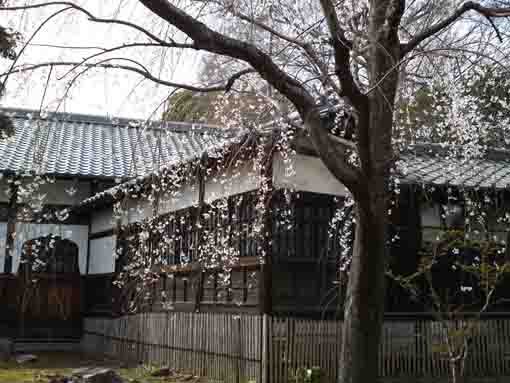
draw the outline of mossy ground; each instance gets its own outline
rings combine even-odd
[[[92,358],[88,355],[78,353],[66,352],[37,352],[33,353],[38,357],[37,361],[19,364],[13,359],[6,361],[0,360],[0,383],[46,383],[50,376],[59,375],[70,375],[73,370],[83,367],[108,367],[113,369],[124,378],[126,382],[153,383],[176,383],[184,380],[193,383],[199,380],[196,378],[192,378],[187,375],[175,375],[170,377],[156,378],[149,375],[157,366],[127,366],[119,362],[112,359]]]

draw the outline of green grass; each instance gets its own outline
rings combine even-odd
[[[37,352],[33,353],[38,357],[37,361],[19,364],[13,359],[6,361],[0,361],[0,383],[46,383],[50,375],[70,375],[73,370],[83,367],[108,367],[113,369],[128,382],[153,383],[175,383],[180,381],[197,382],[198,379],[192,379],[188,376],[182,375],[160,378],[151,377],[149,373],[157,367],[153,366],[126,366],[119,362],[111,359],[92,358],[88,355],[69,352]]]

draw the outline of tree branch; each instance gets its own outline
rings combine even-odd
[[[167,44],[159,43],[131,43],[129,44],[125,44],[110,48],[106,49],[102,49],[102,51],[97,53],[92,54],[86,57],[74,67],[70,69],[65,74],[58,78],[60,80],[65,77],[71,72],[75,70],[79,66],[80,66],[91,59],[96,58],[102,55],[116,51],[122,49],[136,47],[164,47],[185,48],[189,48],[194,49],[194,44],[165,43]]]
[[[133,60],[122,58],[109,58],[97,63],[87,63],[81,64],[77,62],[49,62],[17,67],[9,72],[0,73],[0,78],[7,76],[10,73],[18,73],[27,72],[46,67],[70,66],[77,67],[81,66],[93,68],[120,69],[136,73],[151,81],[161,85],[183,89],[201,93],[220,91],[224,91],[228,92],[236,81],[244,75],[255,72],[251,69],[246,69],[236,73],[227,80],[226,84],[207,87],[199,87],[191,85],[173,82],[161,79],[153,75],[141,64]],[[130,61],[142,67],[142,69],[127,65],[110,64],[106,64],[103,62],[114,60],[120,60],[120,59]]]
[[[334,4],[331,0],[320,0],[321,5],[331,36],[334,50],[335,64],[335,71],[341,85],[342,91],[341,95],[347,97],[353,106],[357,109],[359,113],[364,113],[367,108],[367,97],[362,94],[353,77],[350,66],[350,52],[352,45],[345,36],[345,31],[341,28]]]
[[[328,136],[316,105],[315,100],[299,81],[291,77],[276,65],[270,56],[252,44],[226,36],[211,29],[167,0],[139,0],[150,10],[184,33],[194,41],[198,49],[244,61],[251,65],[259,75],[293,103],[310,133],[315,148],[320,157],[334,176],[343,182],[354,195],[358,194],[362,180],[359,170],[346,162],[338,151],[338,147]],[[357,93],[350,94],[358,103],[358,107],[363,110],[366,102],[366,96],[362,95],[355,87]],[[347,67],[347,75],[350,76],[350,72]],[[347,56],[347,65],[349,60]]]
[[[237,11],[231,6],[228,11],[240,19],[256,26],[289,43],[295,45],[303,50],[311,61],[317,68],[321,75],[319,78],[324,86],[330,86],[339,96],[341,92],[337,85],[328,75],[327,66],[322,63],[309,43],[300,40],[296,37],[292,37],[284,34],[278,31],[264,23],[257,20],[249,16]]]
[[[252,44],[229,37],[213,30],[187,13],[166,0],[140,0],[141,3],[154,13],[184,33],[194,41],[197,48],[213,53],[238,59],[249,64],[267,81],[290,100],[296,107],[303,119],[311,108],[315,107],[315,100],[299,82],[280,69],[267,54]]]
[[[51,1],[42,3],[22,6],[4,7],[0,7],[0,11],[11,11],[33,9],[50,6],[54,6],[59,5],[73,8],[83,13],[88,17],[90,21],[100,23],[106,23],[123,25],[137,30],[141,32],[151,39],[161,44],[168,44],[169,42],[162,39],[152,33],[144,28],[134,23],[122,20],[113,19],[97,18],[90,12],[84,8],[78,5],[71,2],[61,1]],[[170,42],[174,43],[173,41]]]
[[[362,183],[363,178],[360,169],[347,162],[347,158],[346,153],[348,149],[357,152],[356,145],[351,141],[331,135],[328,129],[324,129],[324,124],[321,118],[319,109],[315,108],[314,112],[309,114],[309,118],[304,122],[310,132],[311,141],[317,153],[328,169],[335,177],[342,176],[341,181],[349,189],[356,199],[360,198],[363,192]]]
[[[35,30],[16,56],[11,65],[9,70],[6,75],[0,87],[0,91],[6,89],[6,85],[10,74],[13,70],[15,66],[19,59],[22,55],[25,50],[37,34],[50,20],[72,8],[73,7],[67,7],[59,10],[55,12],[45,19]]]
[[[466,13],[470,11],[476,11],[490,21],[491,24],[495,29],[499,37],[499,32],[495,26],[491,18],[500,17],[510,17],[510,8],[508,7],[503,8],[493,7],[485,7],[475,2],[467,1],[448,17],[425,30],[420,33],[408,42],[402,45],[401,50],[401,56],[405,55],[415,48],[425,40],[446,28],[455,22]]]
[[[107,49],[103,47],[95,46],[81,46],[65,45],[61,45],[37,43],[28,44],[31,46],[44,47],[51,48],[75,50],[95,50],[106,51]]]

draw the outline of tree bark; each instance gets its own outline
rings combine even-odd
[[[342,351],[340,363],[340,383],[348,383],[375,382],[378,370],[378,352],[384,309],[385,283],[384,273],[387,255],[386,236],[386,201],[374,199],[372,208],[357,204],[355,239],[346,298],[342,342]]]
[[[398,82],[398,72],[393,69],[400,56],[400,44],[398,38],[398,26],[405,7],[403,0],[372,0],[369,27],[369,41],[370,41],[368,69],[369,80],[373,88],[368,94],[367,111],[360,111],[357,129],[358,137],[358,149],[363,180],[359,189],[353,193],[356,201],[357,211],[355,236],[352,260],[345,303],[340,376],[340,383],[375,383],[378,375],[379,348],[385,304],[385,274],[388,251],[388,232],[389,226],[388,211],[390,171],[394,159],[392,146],[393,112]]]

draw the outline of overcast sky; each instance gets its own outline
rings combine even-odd
[[[156,109],[172,89],[154,84],[147,80],[140,83],[141,76],[120,70],[104,69],[92,69],[80,78],[60,105],[59,110],[80,113],[146,118]],[[91,23],[82,13],[72,10],[58,15],[42,28],[20,58],[16,65],[46,62],[80,61],[88,55],[99,52],[96,48],[84,50],[55,48],[41,45],[54,45],[110,48],[124,43],[149,42],[148,38],[139,32],[127,27],[110,24]],[[94,59],[98,61],[108,57],[128,57],[138,61],[151,70],[153,74],[161,78],[178,82],[194,82],[200,63],[200,56],[195,52],[188,52],[184,55],[177,52],[153,47],[125,49]],[[160,36],[172,32],[165,23],[152,15],[137,0],[82,0],[76,2],[98,17],[123,19],[138,23]],[[49,66],[24,75],[10,75],[6,94],[1,100],[1,105],[36,109],[40,107],[49,72]],[[50,15],[63,7],[49,7],[41,9],[22,11],[0,12],[0,19],[3,23],[21,32],[26,43],[37,27]],[[59,80],[70,68],[59,67],[53,69],[50,81],[43,102],[44,107],[53,110],[57,107],[64,95],[66,85],[80,69]],[[6,72],[12,63],[7,60],[0,59],[1,73]],[[9,5],[23,5],[27,0],[11,0]],[[156,117],[161,116],[158,110]],[[129,65],[135,64],[124,62]]]

